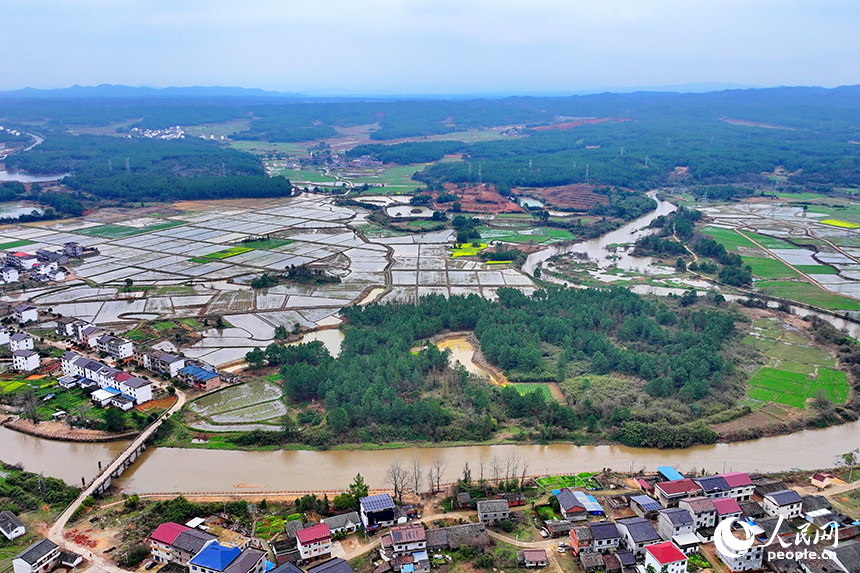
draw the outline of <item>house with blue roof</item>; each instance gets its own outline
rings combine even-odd
[[[220,375],[216,372],[211,371],[197,366],[190,365],[182,368],[177,372],[181,379],[193,385],[196,389],[207,390],[217,388],[221,383]]]
[[[223,573],[227,568],[243,551],[238,547],[222,545],[213,539],[212,541],[204,546],[189,562],[189,570],[193,573]]]

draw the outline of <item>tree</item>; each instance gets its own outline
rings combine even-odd
[[[266,355],[262,349],[258,347],[250,351],[245,355],[245,359],[250,369],[258,369],[262,367],[265,363],[266,359]]]
[[[410,465],[411,471],[410,476],[414,489],[415,494],[418,495],[420,492],[420,483],[422,475],[422,467],[420,457],[417,453],[412,456]]]
[[[401,466],[399,462],[394,462],[386,469],[386,481],[391,484],[394,490],[394,495],[398,500],[398,502],[402,503],[402,496],[408,480],[410,476],[408,472]]]
[[[115,408],[108,408],[104,414],[104,427],[106,431],[113,432],[119,432],[125,429],[125,419],[121,411]]]
[[[462,210],[462,205],[459,201],[455,201],[452,205],[451,211],[456,213],[460,213]]]
[[[124,281],[126,286],[126,290],[130,290],[133,285],[133,280],[130,278],[126,278]]]
[[[471,484],[471,470],[469,467],[468,461],[466,461],[463,468],[463,482],[467,484]]]
[[[281,432],[287,437],[292,436],[295,430],[295,422],[289,414],[286,413],[281,416],[279,421],[280,423]]]
[[[434,456],[433,461],[432,473],[434,477],[435,485],[435,491],[440,491],[441,480],[447,464],[445,463],[444,459],[440,453],[436,453]]]
[[[499,459],[494,455],[491,459],[490,464],[493,477],[493,482],[498,484],[499,479],[501,471],[501,463]]]
[[[688,269],[687,268],[685,261],[680,257],[678,257],[676,261],[675,269],[680,272],[684,272]]]
[[[368,496],[369,488],[362,475],[358,472],[349,487],[349,492],[355,503],[357,505],[361,498]]]

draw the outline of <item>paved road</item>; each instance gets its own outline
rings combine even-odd
[[[101,480],[97,478],[88,487],[83,490],[76,500],[69,505],[53,524],[48,532],[48,538],[62,548],[67,548],[83,556],[92,562],[91,571],[97,572],[102,571],[108,573],[122,573],[127,570],[120,568],[104,557],[95,554],[87,548],[71,542],[65,539],[64,534],[65,527],[71,517],[86,498],[94,493]],[[169,409],[155,422],[135,439],[123,452],[119,457],[109,464],[99,477],[112,474],[125,460],[155,432],[164,420],[175,412],[182,408],[186,401],[185,393],[177,390],[177,402]]]

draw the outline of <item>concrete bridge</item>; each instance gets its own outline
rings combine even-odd
[[[68,548],[93,561],[94,571],[106,571],[112,573],[123,571],[108,560],[90,553],[89,549],[67,541],[64,537],[64,528],[71,517],[87,497],[103,493],[110,485],[112,481],[120,476],[144,451],[146,442],[169,416],[180,410],[186,401],[186,395],[182,392],[177,390],[177,401],[153,423],[130,443],[82,490],[80,494],[63,512],[51,527],[47,537],[62,548]]]

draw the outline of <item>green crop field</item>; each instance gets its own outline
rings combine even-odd
[[[766,353],[769,357],[788,361],[825,366],[835,366],[836,363],[830,352],[825,349],[811,346],[790,344],[781,341],[778,342]]]
[[[773,296],[800,301],[831,310],[860,310],[860,301],[823,291],[813,285],[804,282],[786,281],[768,281],[757,284],[759,290]]]
[[[828,265],[822,265],[795,265],[796,269],[801,272],[812,275],[821,274],[838,274],[838,270],[835,268]]]
[[[727,250],[737,250],[738,247],[746,247],[754,249],[758,248],[754,243],[732,230],[714,227],[706,227],[702,229],[702,233],[706,234],[724,246]]]
[[[255,241],[244,242],[240,245],[251,249],[264,250],[271,250],[294,243],[295,240],[274,238],[275,239],[270,239]]]
[[[35,244],[34,241],[25,240],[16,240],[0,244],[0,249],[5,250],[17,249],[17,248],[33,244]]]
[[[744,266],[750,266],[754,275],[761,278],[771,279],[786,278],[800,278],[800,275],[794,271],[784,263],[778,260],[760,257],[742,257]]]
[[[576,475],[548,476],[536,479],[538,485],[548,490],[564,488],[576,488],[599,487],[599,483],[593,479],[594,472],[582,472]]]
[[[140,228],[117,225],[106,224],[79,230],[75,232],[86,235],[111,239],[123,238],[170,228],[186,224],[182,221],[167,221],[167,222]]]
[[[168,330],[173,328],[177,328],[177,324],[171,321],[165,321],[161,322],[155,323],[151,325],[153,329],[157,331],[161,331]]]
[[[522,395],[535,391],[541,392],[544,396],[545,400],[550,401],[554,401],[555,399],[552,394],[548,385],[541,383],[509,383]]]
[[[757,242],[766,248],[771,249],[799,249],[799,247],[781,239],[747,231],[743,233],[753,240]]]
[[[575,238],[569,231],[562,229],[558,229],[546,227],[540,227],[529,229],[526,225],[519,229],[495,229],[487,231],[482,231],[482,237],[489,240],[517,243],[527,243],[532,242],[539,244],[568,240]]]
[[[222,260],[231,257],[253,251],[254,249],[246,247],[240,247],[238,246],[199,257],[195,257],[189,260],[192,262],[204,264],[210,262]]]
[[[826,368],[820,368],[818,374],[814,379],[805,374],[774,369],[769,367],[762,367],[753,377],[750,381],[749,396],[755,399],[783,404],[799,408],[804,408],[806,399],[822,396],[835,403],[843,403],[848,399],[849,388],[846,376],[844,372]]]

